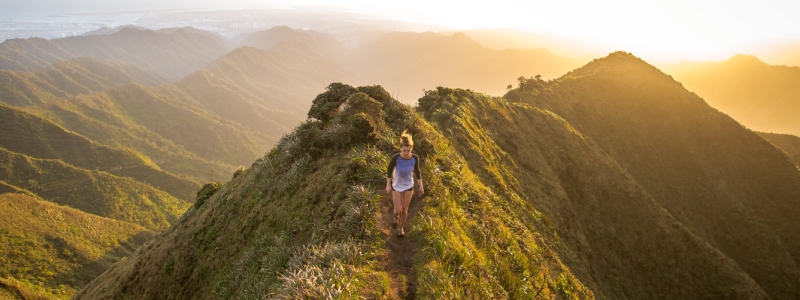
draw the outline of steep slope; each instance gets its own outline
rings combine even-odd
[[[188,76],[176,85],[180,91],[187,94],[208,111],[238,122],[247,126],[252,130],[262,131],[271,136],[276,137],[289,132],[296,124],[305,119],[304,114],[310,106],[310,101],[319,90],[332,81],[348,80],[353,77],[338,65],[326,58],[321,50],[314,47],[292,42],[286,42],[267,50],[244,47],[237,49],[210,65],[205,69]]]
[[[0,87],[0,101],[14,106],[26,106],[46,103],[52,100],[82,93],[87,93],[106,90],[131,83],[153,86],[164,81],[155,75],[130,64],[117,63],[86,58],[78,58],[68,61],[60,61],[42,70],[35,72],[22,72],[6,70],[0,70],[0,82],[4,83]]]
[[[799,168],[800,166],[800,137],[791,135],[757,132],[760,136],[779,148],[785,152]]]
[[[73,37],[51,40],[36,38],[7,40],[0,45],[0,69],[24,71],[36,71],[47,67],[61,60],[67,60],[79,57],[89,57],[97,59],[131,63],[145,69],[154,71],[167,79],[177,79],[204,66],[228,51],[223,38],[208,32],[189,27],[165,29],[154,31],[146,29],[128,27],[107,35],[94,35]]]
[[[387,89],[405,99],[416,99],[423,89],[431,89],[437,86],[456,86],[496,95],[502,95],[509,84],[513,84],[521,74],[525,77],[539,75],[548,78],[556,77],[581,65],[579,61],[554,55],[545,49],[527,50],[510,49],[494,50],[483,47],[462,33],[446,36],[431,32],[422,33],[400,32],[386,34],[379,37],[351,53],[351,60],[348,64],[354,66],[362,82],[384,82]]]
[[[150,182],[177,198],[188,201],[194,198],[194,193],[200,187],[195,183],[175,176],[162,170],[148,159],[133,151],[117,149],[95,143],[83,137],[68,131],[53,123],[41,118],[16,109],[0,105],[0,126],[3,130],[0,134],[0,146],[10,151],[27,155],[35,158],[50,159],[56,159],[77,167],[89,170],[101,169],[118,176],[128,177],[141,182]]]
[[[420,99],[420,108],[431,119],[438,121],[439,129],[450,133],[455,149],[465,157],[472,170],[497,193],[509,198],[524,200],[540,211],[558,232],[562,261],[600,298],[622,299],[667,298],[765,298],[764,292],[731,260],[699,238],[672,217],[622,168],[587,137],[558,116],[548,111],[518,103],[514,104],[467,91],[438,88]],[[524,211],[524,202],[516,205],[517,214],[508,214],[520,220],[537,213]]]
[[[689,90],[695,92],[713,107],[729,115],[742,124],[756,131],[782,133],[800,135],[800,77],[800,67],[774,66],[766,64],[754,56],[737,55],[725,61],[704,63],[686,63],[663,67],[666,73],[671,75]]]
[[[618,52],[597,60],[554,81],[527,80],[521,87],[506,94],[507,99],[539,106],[562,116],[578,130],[592,139],[653,196],[654,200],[691,231],[732,259],[774,299],[792,299],[800,296],[800,271],[796,262],[800,259],[800,225],[793,217],[800,214],[800,173],[786,154],[727,116],[712,108],[701,99],[655,68],[627,53]]]
[[[152,238],[153,234],[140,226],[88,214],[78,210],[57,205],[28,196],[19,194],[3,193],[0,197],[0,219],[4,220],[0,225],[0,277],[18,284],[23,288],[14,288],[5,282],[1,285],[12,293],[20,293],[25,298],[35,298],[36,294],[29,291],[43,289],[52,296],[63,298],[70,296],[121,258],[133,254],[134,250]]]
[[[152,230],[159,230],[169,226],[189,206],[188,202],[176,198],[147,184],[125,177],[119,177],[109,173],[114,170],[86,170],[69,165],[60,160],[34,158],[0,148],[0,179],[10,185],[31,191],[43,199],[63,205],[70,206],[88,213],[137,224]]]
[[[272,150],[224,186],[205,185],[193,208],[137,255],[121,262],[91,283],[76,296],[81,299],[133,297],[142,299],[284,297],[318,298],[327,297],[488,299],[503,298],[717,298],[766,299],[764,291],[729,259],[679,223],[599,147],[552,112],[468,91],[440,88],[427,92],[416,109],[400,103],[379,86],[354,88],[332,83],[325,93],[318,95],[308,114],[312,119],[300,125]],[[426,196],[413,199],[407,238],[394,238],[389,227],[391,208],[388,197],[382,193],[386,161],[396,152],[397,133],[407,128],[416,138],[415,152],[422,157]]]
[[[34,73],[10,71],[0,71],[0,76],[6,76],[6,84],[1,87],[0,101],[10,105],[21,106],[28,112],[49,120],[98,142],[110,146],[134,149],[160,163],[161,167],[172,173],[190,177],[199,182],[209,179],[211,173],[227,173],[235,168],[230,165],[215,161],[225,156],[200,157],[195,153],[188,151],[181,145],[149,129],[127,115],[124,103],[114,103],[117,99],[106,96],[89,96],[73,97],[77,94],[89,94],[93,92],[109,92],[113,89],[132,83],[143,85],[155,85],[162,81],[158,77],[131,65],[85,58],[80,58],[70,61],[60,61],[52,66]],[[208,123],[207,119],[212,118],[206,115],[193,118],[200,123]],[[196,133],[188,132],[182,134],[188,136],[202,136],[203,132]],[[165,104],[153,105],[152,109],[162,109]],[[258,154],[253,154],[242,161],[248,161]],[[190,114],[197,114],[196,110]]]
[[[237,123],[206,112],[200,107],[192,106],[186,98],[176,98],[157,89],[151,89],[135,84],[131,84],[100,93],[87,94],[51,102],[46,105],[29,109],[34,113],[48,118],[70,130],[107,145],[120,145],[141,151],[151,149],[148,154],[159,150],[152,147],[169,147],[167,151],[182,154],[188,150],[196,155],[188,154],[180,159],[189,160],[198,156],[208,161],[218,161],[228,164],[243,164],[258,156],[272,139],[258,132],[251,131]],[[215,147],[208,147],[209,143],[214,143]],[[207,174],[210,168],[201,172]],[[196,177],[201,174],[192,171]]]

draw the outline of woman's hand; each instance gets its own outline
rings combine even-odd
[[[419,187],[419,193],[421,197],[424,193],[424,188],[421,184]]]
[[[387,194],[391,194],[391,185],[389,184],[387,184],[386,188],[386,192]]]

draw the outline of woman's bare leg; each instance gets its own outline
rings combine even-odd
[[[402,192],[402,202],[400,220],[399,225],[398,223],[399,228],[403,228],[406,222],[411,199],[413,195],[413,191],[404,191],[406,192]]]
[[[400,218],[402,214],[403,203],[402,202],[402,196],[401,192],[396,191],[392,191],[393,202],[394,210],[394,220],[397,222],[397,226],[400,226]]]

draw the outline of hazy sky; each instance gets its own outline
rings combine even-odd
[[[563,35],[595,43],[600,51],[625,50],[639,55],[672,59],[682,57],[693,59],[720,59],[725,58],[757,43],[791,39],[800,40],[800,0],[724,1],[672,0],[638,1],[623,0],[601,1],[588,0],[540,1],[496,0],[478,2],[419,0],[392,1],[354,0],[321,1],[311,0],[288,1],[228,0],[119,1],[107,0],[0,0],[7,15],[27,14],[39,10],[47,10],[51,13],[71,13],[89,10],[100,11],[165,8],[210,8],[221,9],[323,7],[368,13],[388,17],[467,29],[484,28],[512,28]]]

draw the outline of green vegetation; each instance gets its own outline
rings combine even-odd
[[[81,291],[76,298],[251,298],[267,296],[277,298],[392,298],[409,296],[427,299],[496,298],[767,298],[765,291],[734,262],[672,216],[623,166],[582,131],[551,111],[466,90],[442,88],[426,92],[416,108],[398,102],[380,87],[353,87],[335,82],[316,98],[309,114],[312,118],[281,139],[278,145],[231,181],[217,189],[201,205],[197,205],[135,257],[122,262]],[[424,160],[425,197],[413,199],[411,224],[406,239],[395,238],[389,227],[391,203],[382,191],[384,166],[396,149],[397,134],[406,129],[415,136],[415,150]],[[532,77],[526,91],[540,94],[551,84]],[[522,89],[509,94],[524,96]]]
[[[153,237],[151,232],[137,225],[91,215],[77,210],[57,205],[25,195],[10,193],[0,194],[0,219],[4,220],[0,225],[0,279],[0,290],[13,294],[21,295],[26,299],[46,297],[61,298],[69,298],[81,287],[100,274],[123,256],[131,255],[134,250]]]
[[[8,184],[33,192],[41,198],[63,205],[73,207],[88,213],[137,224],[152,230],[159,230],[167,227],[191,205],[188,201],[178,199],[147,184],[125,177],[121,177],[102,171],[81,169],[65,163],[60,160],[34,158],[0,148],[0,179]]]
[[[5,128],[0,135],[0,147],[12,152],[21,153],[32,157],[44,159],[57,159],[73,166],[89,170],[101,170],[122,177],[128,177],[141,182],[149,182],[176,197],[190,202],[199,186],[194,182],[176,177],[166,172],[159,170],[159,167],[141,154],[125,149],[116,149],[98,144],[76,134],[67,131],[59,126],[37,116],[31,115],[22,111],[0,105],[0,127]]]
[[[186,149],[184,145],[179,144],[138,123],[126,115],[124,109],[118,107],[109,98],[99,95],[93,96],[80,96],[67,100],[54,101],[45,106],[26,108],[28,112],[50,120],[69,130],[86,137],[95,142],[117,148],[125,148],[134,150],[148,157],[152,162],[158,162],[159,168],[171,173],[182,176],[186,176],[196,182],[203,182],[210,179],[210,173],[226,173],[233,169],[232,165],[199,156]],[[214,132],[202,131],[186,135],[201,138],[206,138],[205,134],[212,135],[206,139],[217,142],[221,142]],[[223,149],[218,150],[210,149],[205,152],[221,155],[218,159],[230,155],[225,153]],[[228,140],[223,142],[233,142],[238,144],[241,142]],[[206,122],[201,117],[197,122]]]
[[[418,278],[405,274],[406,281],[386,270],[385,225],[380,221],[388,200],[381,192],[385,162],[394,151],[396,132],[405,127],[416,135],[418,151],[430,161],[443,160],[449,165],[466,165],[443,137],[409,106],[400,103],[379,87],[354,88],[335,83],[319,98],[347,107],[327,121],[313,120],[302,124],[255,164],[220,189],[199,208],[192,209],[161,238],[139,256],[123,263],[88,287],[78,297],[94,298],[112,296],[184,298],[198,297],[239,298],[261,295],[323,297],[378,297],[412,290],[421,297],[440,295],[460,296],[496,296],[521,295],[523,284],[530,289],[541,288],[540,295],[554,295],[558,276],[565,277],[563,289],[576,297],[592,295],[549,250],[496,256],[510,249],[485,241],[473,241],[469,235],[475,230],[489,231],[506,222],[519,226],[521,221],[497,216],[473,229],[448,234],[451,230],[475,222],[466,219],[457,204],[463,196],[457,182],[432,175],[427,182],[432,194],[422,200],[427,208],[412,220],[416,236],[407,240],[420,248],[413,269],[432,271]],[[172,284],[169,290],[162,279],[135,275],[157,266],[160,271],[171,258],[175,261],[172,274],[177,278],[190,278],[196,285]],[[469,176],[480,194],[475,196],[487,205],[502,198],[489,196],[476,176]],[[494,239],[508,245],[519,243],[513,235],[505,234]],[[187,260],[188,249],[195,255],[208,259]],[[426,174],[435,174],[436,167],[430,164],[425,167]],[[390,277],[407,286],[398,288]],[[134,269],[133,263],[143,264]]]
[[[43,104],[56,99],[84,93],[103,91],[130,83],[136,83],[153,86],[162,83],[160,79],[146,71],[140,69],[133,65],[103,61],[87,58],[77,58],[69,61],[60,61],[47,68],[35,73],[21,72],[6,70],[0,71],[0,82],[4,82],[0,87],[3,102],[17,106],[26,106]]]
[[[101,92],[130,83],[153,85],[158,82],[155,77],[131,65],[107,62],[84,58],[80,58],[70,61],[62,61],[48,68],[35,73],[0,71],[0,77],[4,77],[0,102],[19,107],[44,119],[55,122],[96,142],[116,148],[129,148],[122,151],[128,152],[132,149],[141,153],[135,155],[146,155],[167,172],[187,177],[199,183],[209,180],[210,173],[228,173],[234,167],[214,160],[225,159],[229,154],[212,153],[211,158],[202,158],[170,140],[137,123],[135,119],[126,116],[126,107],[112,101],[129,101],[129,99],[111,99],[107,97],[74,97],[79,93]],[[7,146],[11,144],[30,144],[30,140],[42,134],[18,126],[33,122],[35,127],[53,128],[30,117],[22,117],[21,121],[9,125],[9,130],[3,134]],[[139,172],[130,168],[123,168],[124,176],[150,177],[150,182],[157,180],[172,185],[162,174],[142,174],[154,172]],[[186,136],[215,141],[215,137],[209,138],[201,133],[195,133]],[[184,189],[179,197],[190,197],[196,187],[192,187],[188,192]],[[259,155],[255,152],[241,161],[248,161]],[[36,153],[21,152],[37,157]],[[202,118],[196,122],[208,122]],[[51,137],[60,141],[59,136]],[[114,164],[125,167],[131,165]],[[153,109],[162,109],[156,105]],[[175,189],[168,192],[175,194]]]

